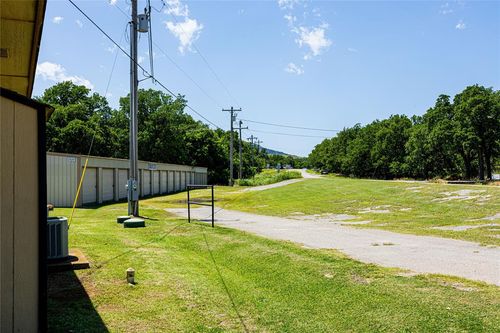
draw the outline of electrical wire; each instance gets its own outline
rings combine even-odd
[[[237,107],[241,109],[241,107],[237,100],[236,100],[227,87],[222,81],[201,51],[196,45],[194,41],[191,44],[205,64],[206,64],[208,68],[219,83],[224,89],[229,97],[233,100],[237,106]],[[176,16],[171,14],[171,16],[176,23],[181,29],[184,33],[185,35],[186,33],[183,28],[179,21],[177,20]],[[163,0],[161,0],[164,6],[169,7],[167,8],[171,9],[171,6]]]
[[[146,75],[154,79],[156,83],[160,86],[173,97],[178,97],[181,95],[176,94],[155,77],[150,74],[145,68],[132,58],[130,54],[125,51],[122,47],[91,18],[77,5],[75,4],[73,0],[67,0],[88,20],[106,37],[123,53],[141,69]],[[221,128],[192,107],[186,103],[186,107],[193,112],[206,121],[210,124],[219,129]]]
[[[317,128],[305,127],[288,125],[272,123],[265,122],[252,120],[246,119],[242,119],[240,120],[252,123],[253,123],[266,125],[280,127],[297,129],[310,130],[316,131],[335,132],[339,132],[342,130],[334,129],[327,129]]]
[[[263,131],[259,130],[251,129],[250,132],[255,132],[269,134],[286,136],[299,137],[318,138],[326,139],[329,137],[324,136],[306,135],[290,133],[271,132],[267,131]]]
[[[223,108],[222,104],[216,99],[212,96],[199,84],[181,67],[174,60],[169,54],[165,51],[153,40],[152,43],[172,64],[192,82],[204,95],[208,98],[219,108]],[[117,5],[113,6],[118,9],[125,17],[129,18],[129,15],[121,8]],[[165,6],[165,3],[162,7],[162,10]],[[153,7],[150,8],[154,8],[157,12],[158,10]]]

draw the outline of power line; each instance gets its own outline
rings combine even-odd
[[[250,132],[255,132],[269,134],[287,136],[300,137],[319,138],[327,139],[329,137],[322,136],[306,135],[289,133],[271,132],[252,129],[251,128]]]
[[[77,5],[75,4],[73,0],[68,0],[72,5],[102,33],[123,53],[130,59],[148,76],[154,79],[155,82],[159,85],[174,98],[180,96],[173,92],[160,81],[155,77],[150,74],[146,69],[132,58],[130,54],[125,51],[115,40],[111,37],[91,18]],[[208,119],[192,107],[186,103],[186,107],[203,119],[215,127],[221,129],[220,127]]]
[[[197,53],[205,63],[216,79],[219,83],[225,90],[227,94],[240,109],[241,107],[238,102],[230,92],[226,85],[224,84],[213,68],[209,63],[201,51],[196,45],[194,41],[193,40],[192,45]],[[171,16],[184,33],[186,33],[183,28],[182,26],[177,19],[176,16],[171,14]],[[161,0],[164,6],[167,6],[171,10],[171,6],[163,0]]]
[[[272,123],[257,121],[245,119],[240,119],[247,122],[260,124],[272,126],[280,127],[297,129],[310,130],[316,131],[335,132],[339,132],[342,130],[334,129],[325,129],[317,128],[305,127],[297,126],[287,125]]]
[[[153,41],[153,44],[167,59],[182,73],[206,96],[215,103],[217,107],[222,108],[222,104],[218,101],[212,96],[199,84],[179,65],[174,61],[172,57],[169,56],[167,52],[162,49],[157,43]],[[128,14],[126,14],[124,10],[119,6],[115,4],[114,7],[116,7],[124,16],[128,18]],[[163,4],[162,8],[167,5]],[[151,8],[155,8],[153,7],[151,6]]]

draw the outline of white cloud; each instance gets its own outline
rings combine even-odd
[[[300,75],[304,74],[303,66],[300,66],[300,67],[291,62],[290,62],[284,70],[289,73],[293,74]]]
[[[77,76],[72,76],[68,75],[66,69],[59,64],[48,62],[44,62],[37,65],[36,71],[36,75],[41,77],[45,80],[53,81],[55,82],[70,81],[78,85],[82,85],[90,89],[94,88],[93,84],[88,80],[84,78]]]
[[[82,28],[83,27],[83,23],[78,19],[76,21],[75,19],[75,23],[79,26],[78,27]]]
[[[182,54],[187,50],[191,51],[191,44],[198,39],[203,28],[203,24],[195,19],[189,18],[189,9],[187,5],[182,3],[181,0],[166,0],[167,8],[164,12],[173,16],[183,17],[184,21],[173,20],[176,22],[168,21],[164,22],[168,30],[179,40],[180,44],[178,48]]]
[[[138,59],[138,63],[140,64],[144,61],[144,57],[143,56],[139,56]]]
[[[329,47],[332,43],[325,35],[325,27],[315,27],[311,28],[305,27],[300,27],[293,30],[299,35],[296,41],[300,47],[305,46],[309,47],[310,52],[303,58],[307,60],[311,58],[311,56],[317,56],[321,54],[323,50]]]
[[[445,15],[453,13],[454,11],[451,7],[449,3],[447,1],[446,3],[441,5],[439,13],[442,13],[440,14]]]
[[[179,39],[180,44],[178,48],[181,53],[183,53],[187,50],[190,50],[193,42],[198,39],[203,28],[203,24],[199,23],[196,19],[191,19],[186,16],[184,22],[180,22],[174,23],[169,21],[165,23],[167,28],[175,37]]]
[[[110,5],[115,5],[117,2],[117,0],[110,0],[108,1]]]
[[[188,17],[189,15],[189,11],[188,6],[184,4],[179,0],[166,0],[167,8],[165,11],[165,13],[177,16]]]
[[[60,24],[63,20],[64,18],[61,16],[56,16],[52,18],[52,22],[56,24]]]
[[[301,1],[299,0],[277,0],[278,2],[279,7],[282,9],[293,9],[295,5],[299,3]]]
[[[117,48],[117,47],[116,45],[112,45],[112,46],[107,47],[106,50],[107,51],[111,53],[114,53]]]
[[[350,48],[347,48],[348,51],[353,53],[357,53],[359,51],[357,49],[349,47]]]
[[[455,28],[459,30],[463,30],[466,29],[466,24],[461,20],[456,24]]]
[[[284,14],[284,18],[289,22],[287,23],[291,26],[297,21],[297,17],[290,14],[286,14],[285,16]]]

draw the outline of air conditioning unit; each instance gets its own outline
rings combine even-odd
[[[66,217],[47,217],[47,253],[48,259],[60,259],[68,257],[68,222]]]

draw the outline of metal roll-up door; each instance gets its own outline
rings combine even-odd
[[[83,204],[93,204],[97,202],[97,168],[87,168],[86,170],[82,188],[82,198]]]
[[[168,171],[168,193],[170,193],[174,191],[175,190],[174,185],[174,177],[175,173],[176,172]]]
[[[102,183],[101,183],[103,187],[102,190],[102,201],[110,201],[114,200],[114,170],[105,168],[103,169],[102,170]]]
[[[122,199],[127,198],[127,189],[126,187],[128,179],[128,170],[126,169],[119,169],[118,173],[118,183],[119,189],[118,191],[119,199]]]
[[[186,172],[181,172],[181,190],[184,190],[186,187]]]
[[[160,171],[160,193],[167,193],[167,171]]]
[[[151,195],[151,172],[148,170],[143,170],[143,191],[142,195],[145,196]]]
[[[152,190],[155,195],[160,193],[160,171],[152,171]]]

